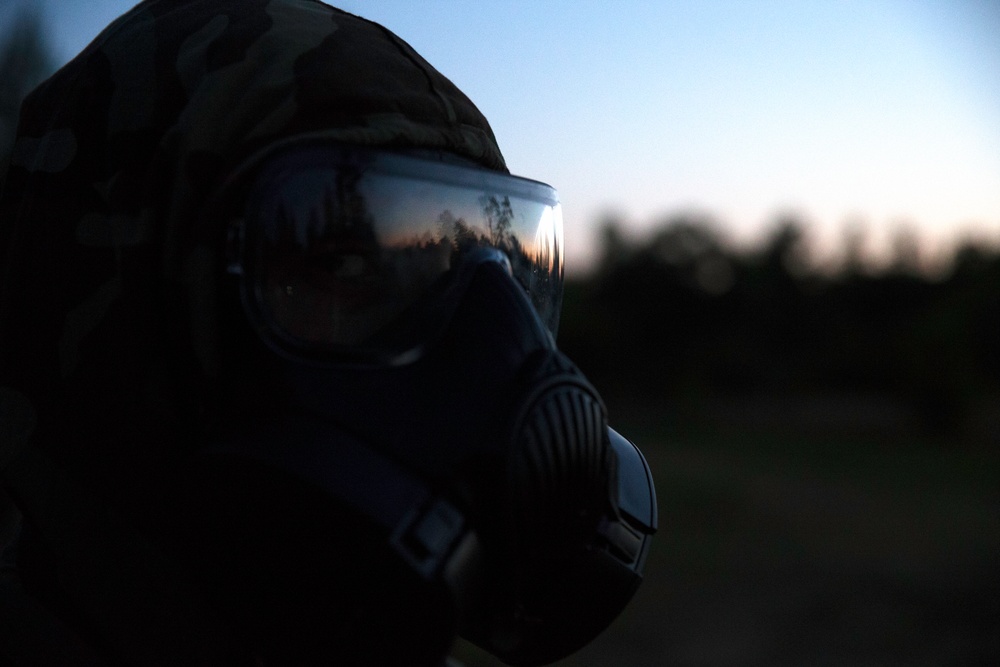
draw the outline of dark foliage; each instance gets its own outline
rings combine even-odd
[[[842,412],[866,405],[902,411],[908,431],[899,435],[952,440],[994,438],[1000,393],[1000,252],[971,244],[958,249],[948,274],[932,278],[913,270],[904,256],[880,273],[864,272],[850,261],[834,276],[810,267],[804,252],[804,227],[793,220],[780,221],[771,237],[756,251],[729,251],[707,219],[671,219],[644,243],[630,246],[614,225],[606,230],[603,258],[596,272],[568,282],[560,344],[603,389],[610,403],[653,402],[694,407],[752,401],[762,403],[823,397]]]
[[[54,61],[44,37],[42,25],[38,15],[31,10],[23,10],[18,13],[10,26],[0,34],[0,181],[6,172],[18,119],[21,103],[32,88],[55,70]]]

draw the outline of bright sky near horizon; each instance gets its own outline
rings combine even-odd
[[[960,235],[974,234],[1000,243],[1000,0],[622,1],[572,0],[428,0],[347,0],[331,3],[379,22],[398,34],[462,89],[489,118],[513,173],[549,182],[560,191],[566,217],[568,266],[583,267],[592,251],[596,222],[612,211],[640,235],[673,212],[692,211],[713,215],[736,242],[749,242],[764,235],[780,212],[795,213],[810,222],[819,255],[832,253],[847,227],[863,223],[876,251],[903,226],[921,233],[928,254],[947,247]],[[134,4],[133,0],[0,0],[0,22],[17,2],[40,4],[58,62],[66,62],[107,24]]]

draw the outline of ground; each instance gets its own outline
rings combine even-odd
[[[661,526],[651,551],[646,580],[625,613],[599,638],[577,654],[557,664],[561,667],[675,665],[683,667],[790,665],[853,666],[1000,665],[1000,469],[996,449],[948,447],[946,443],[906,443],[860,437],[846,442],[831,434],[798,438],[793,434],[717,429],[710,432],[671,433],[647,414],[620,428],[640,443],[655,473]],[[502,664],[465,644],[455,650],[468,667],[491,667]]]

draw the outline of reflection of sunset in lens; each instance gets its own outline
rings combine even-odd
[[[535,236],[533,252],[533,259],[537,266],[545,267],[550,274],[561,274],[562,261],[561,254],[563,230],[561,206],[557,205],[545,208],[539,221]]]
[[[309,345],[363,345],[396,326],[433,286],[452,269],[483,248],[496,248],[508,258],[514,279],[524,288],[544,324],[555,330],[562,283],[562,219],[555,192],[543,184],[501,174],[386,153],[318,149],[283,155],[262,171],[254,190],[261,196],[249,205],[248,226],[261,232],[257,240],[257,293],[270,320],[290,338]]]

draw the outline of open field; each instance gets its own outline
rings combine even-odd
[[[653,545],[646,580],[630,606],[606,633],[580,653],[557,664],[565,667],[664,665],[692,666],[737,665],[1000,665],[1000,468],[996,451],[972,451],[869,440],[840,441],[835,434],[803,440],[786,433],[668,433],[649,414],[634,416],[619,429],[639,442],[655,472],[661,529]],[[456,652],[468,667],[490,667],[501,664],[462,644]]]

